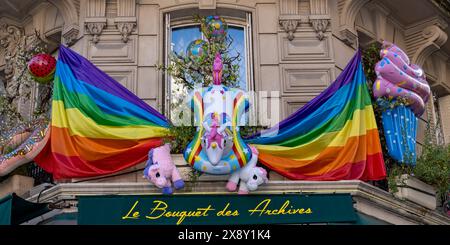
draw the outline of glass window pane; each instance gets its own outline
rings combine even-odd
[[[233,26],[229,26],[228,30],[228,34],[231,39],[232,39],[232,43],[230,47],[230,56],[233,57],[237,56],[239,54],[240,59],[238,62],[239,68],[240,66],[239,75],[239,88],[244,89],[242,90],[247,90],[247,83],[246,66],[246,62],[245,37],[244,27]]]
[[[190,121],[185,121],[181,119],[183,117],[182,113],[191,110],[185,102],[188,92],[184,87],[179,84],[175,83],[174,79],[170,77],[170,118],[172,122],[176,124],[184,122],[184,123],[188,123]],[[181,55],[182,54],[186,54],[186,49],[189,44],[193,41],[202,37],[199,25],[193,25],[189,26],[172,28],[171,45],[171,51]]]
[[[172,51],[177,52],[175,53],[181,54],[181,53],[185,54],[187,46],[188,46],[191,41],[198,39],[200,39],[202,36],[199,26],[185,26],[187,27],[182,27],[172,28],[172,40],[171,47]]]

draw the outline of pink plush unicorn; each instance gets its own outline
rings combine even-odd
[[[159,147],[151,149],[148,154],[148,160],[145,167],[144,172],[144,177],[146,178],[156,186],[162,189],[162,194],[173,194],[172,183],[175,189],[180,189],[184,187],[184,182],[181,177],[171,157],[170,152],[170,144],[166,144]]]

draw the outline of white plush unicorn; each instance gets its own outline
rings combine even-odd
[[[260,185],[268,182],[267,174],[266,170],[260,167],[256,167],[259,152],[257,150],[254,146],[250,146],[252,153],[252,157],[250,161],[241,169],[233,173],[229,179],[226,188],[230,191],[235,191],[239,183],[239,189],[238,194],[247,194],[251,191],[255,191],[258,187]]]

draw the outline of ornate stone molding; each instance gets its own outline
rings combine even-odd
[[[67,0],[47,0],[56,7],[61,14],[64,20],[64,25],[62,31],[63,42],[69,46],[73,44],[77,39],[80,31],[79,24],[79,16],[77,4],[77,1]]]
[[[78,38],[79,32],[79,27],[77,26],[68,26],[70,27],[66,27],[62,32],[63,41],[65,44],[70,46],[76,42]]]
[[[106,0],[88,0],[87,3],[86,8],[86,12],[87,18],[86,16],[85,23],[86,29],[89,34],[93,35],[92,40],[94,43],[98,43],[99,39],[100,41],[100,36],[103,30],[106,26],[107,22],[105,15],[106,15]]]
[[[407,27],[405,32],[406,36],[406,48],[409,56],[412,57],[411,62],[423,66],[427,58],[433,53],[437,51],[447,42],[448,36],[446,32],[444,31],[447,27],[447,23],[440,18],[436,17],[431,19],[420,22]]]
[[[342,41],[348,45],[354,46],[357,42],[357,33],[354,27],[355,20],[358,13],[364,5],[370,2],[372,0],[338,0],[339,27],[339,34]]]
[[[330,22],[330,18],[328,6],[328,1],[326,0],[310,0],[310,10],[311,16],[310,14],[309,18],[311,25],[317,34],[318,35],[316,35],[319,40],[323,40],[324,36],[324,34],[326,31]]]
[[[422,37],[426,40],[417,51],[413,57],[412,62],[418,64],[423,65],[425,61],[431,54],[440,49],[444,45],[448,38],[448,35],[439,27],[435,25],[425,28],[422,32]]]
[[[329,19],[310,19],[311,24],[317,35],[316,35],[319,40],[323,40],[324,36],[324,34],[326,31],[329,24]]]
[[[283,30],[287,33],[287,37],[289,41],[291,41],[295,38],[294,34],[297,28],[300,24],[300,20],[291,19],[287,19],[285,20],[280,20],[279,23]]]
[[[117,5],[118,9],[118,13],[117,18],[114,19],[115,24],[122,37],[122,41],[126,43],[129,39],[129,37],[135,28],[137,24],[136,13],[136,4],[135,0],[118,0]]]
[[[17,51],[17,47],[25,41],[24,36],[23,30],[16,26],[6,24],[5,22],[0,25],[0,46],[3,50],[4,62],[5,66],[4,70],[6,81],[10,80],[14,74],[14,70],[13,59],[15,56]]]
[[[341,38],[342,41],[346,44],[351,46],[356,45],[357,41],[357,34],[351,30],[346,28],[342,28],[344,29],[339,30],[339,34]]]
[[[13,25],[2,23],[0,26],[0,57],[4,57],[0,64],[4,62],[4,67],[3,71],[5,75],[5,79],[0,86],[2,87],[3,93],[12,107],[12,109],[26,119],[30,118],[33,114],[35,108],[36,90],[37,84],[32,81],[28,74],[26,62],[33,55],[37,52],[45,51],[47,43],[44,42],[37,31],[32,35],[25,35],[23,29]],[[39,90],[39,96],[41,93]]]
[[[136,22],[116,22],[117,28],[121,34],[122,38],[122,41],[126,43],[129,39],[129,36],[134,29],[136,25]]]
[[[280,16],[279,23],[283,30],[287,33],[287,37],[290,42],[295,38],[294,34],[299,26],[302,24],[310,24],[316,33],[319,40],[323,40],[326,31],[330,22],[330,18],[327,0],[280,0]]]
[[[98,43],[100,34],[101,34],[103,30],[106,25],[106,21],[104,22],[88,22],[85,24],[88,32],[89,32],[89,34],[93,35],[92,41],[95,43]]]

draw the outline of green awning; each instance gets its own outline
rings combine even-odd
[[[47,203],[35,203],[27,201],[21,198],[14,193],[11,193],[6,196],[0,200],[0,225],[15,225],[20,224],[33,218],[42,215],[50,210]]]

